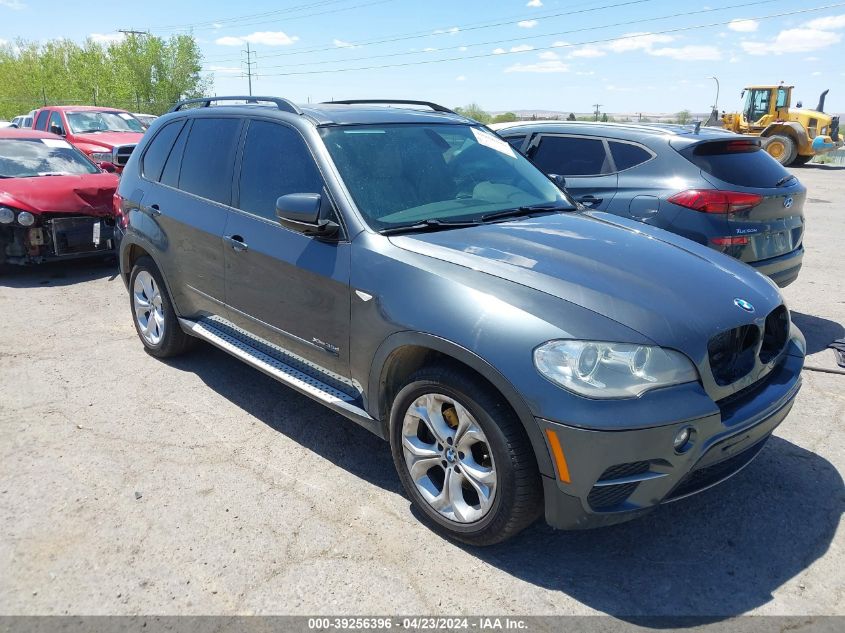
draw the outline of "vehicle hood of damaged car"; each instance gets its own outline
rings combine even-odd
[[[708,340],[718,332],[764,319],[781,301],[779,291],[766,278],[741,262],[674,234],[610,214],[590,212],[554,214],[449,230],[393,236],[389,238],[395,246],[538,290],[607,317],[634,330],[658,344],[684,351],[696,360],[704,357]],[[736,306],[734,299],[743,299],[755,307],[751,314]],[[554,314],[541,317],[554,324]]]
[[[24,178],[12,178],[0,180],[0,205],[8,206],[38,214],[59,213],[76,213],[94,216],[112,216],[112,199],[120,179],[115,174],[103,173],[97,174],[44,176]]]

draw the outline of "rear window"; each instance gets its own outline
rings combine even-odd
[[[784,177],[789,175],[788,171],[766,152],[756,140],[744,140],[742,141],[723,141],[702,143],[684,149],[680,153],[703,171],[727,183],[748,187],[773,188]]]
[[[155,181],[159,180],[166,160],[169,155],[175,140],[185,120],[177,120],[166,125],[157,133],[155,137],[149,145],[143,156],[142,163],[142,171],[144,176],[149,179]]]
[[[646,162],[652,158],[652,154],[642,147],[631,143],[627,143],[612,141],[608,142],[612,154],[617,171],[622,171],[628,169]]]

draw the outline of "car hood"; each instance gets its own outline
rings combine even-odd
[[[116,146],[137,144],[141,139],[144,134],[132,132],[96,132],[98,133],[80,134],[73,134],[74,143],[83,143],[93,145],[98,145],[108,149],[112,149]]]
[[[763,318],[782,301],[779,291],[769,280],[746,265],[710,249],[670,233],[604,213],[565,213],[452,230],[390,237],[395,246],[536,289],[605,316],[636,331],[660,345],[680,349],[699,361],[706,352],[706,343],[715,333]],[[746,312],[735,304],[737,297],[754,305],[754,313]],[[542,315],[554,323],[554,315]]]
[[[114,174],[100,173],[93,174],[66,176],[50,176],[6,179],[0,180],[0,205],[6,205],[37,214],[66,213],[77,213],[98,216],[112,215],[112,199],[120,179]]]

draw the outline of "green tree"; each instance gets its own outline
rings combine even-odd
[[[567,118],[566,120],[569,121],[575,121],[576,119],[576,117],[574,113],[570,113]]]
[[[691,112],[688,110],[682,110],[676,114],[676,120],[678,124],[684,125],[688,124],[691,120]]]
[[[457,113],[485,124],[491,122],[492,118],[490,114],[481,108],[478,104],[473,102],[465,106],[454,108]]]
[[[514,122],[518,120],[518,118],[516,114],[512,112],[505,112],[507,113],[502,113],[495,116],[491,119],[491,123],[497,123]]]

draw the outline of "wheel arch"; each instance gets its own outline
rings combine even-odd
[[[408,376],[422,366],[435,360],[448,360],[458,363],[484,380],[506,400],[518,417],[532,446],[540,473],[549,476],[554,476],[554,470],[546,443],[530,409],[511,382],[485,360],[466,348],[435,335],[417,332],[405,331],[396,333],[387,338],[377,350],[372,362],[367,392],[370,412],[381,423],[383,437],[389,437],[389,426],[390,409],[393,399],[401,388]]]
[[[131,273],[134,266],[138,259],[145,256],[150,258],[153,262],[164,280],[166,290],[177,315],[181,314],[180,313],[166,273],[164,269],[154,254],[153,249],[148,248],[138,241],[132,240],[125,236],[120,249],[119,265],[121,276],[128,290],[131,292],[129,285]]]
[[[806,149],[811,142],[804,128],[798,122],[779,122],[768,125],[760,134],[761,138],[767,138],[777,134],[783,134],[788,136],[794,140],[799,150],[802,151]]]

